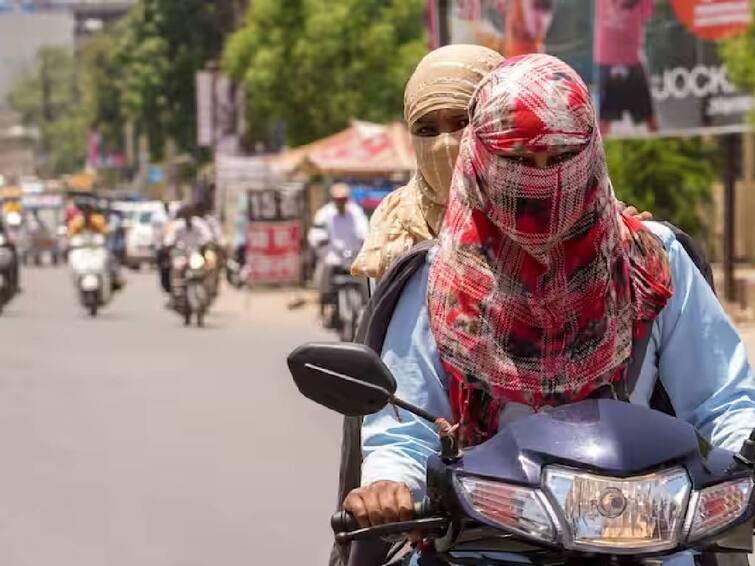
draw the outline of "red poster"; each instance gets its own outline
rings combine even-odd
[[[271,283],[298,283],[300,275],[300,257],[301,225],[299,221],[282,221],[278,222],[250,222],[247,231],[247,265],[249,269],[249,280],[250,284]]]
[[[744,33],[751,21],[752,9],[749,0],[672,0],[672,5],[679,19],[691,33],[703,39],[710,40],[718,40],[733,35]]]

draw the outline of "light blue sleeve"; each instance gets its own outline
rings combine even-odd
[[[669,396],[677,416],[692,424],[715,445],[737,451],[755,426],[755,381],[742,340],[711,289],[680,243],[674,239],[667,246],[672,271],[673,295],[659,318],[660,328],[660,346],[657,353],[660,378]]]
[[[445,377],[430,328],[426,305],[427,280],[429,269],[426,265],[408,281],[394,311],[383,346],[382,358],[395,377],[398,385],[397,396],[434,414],[451,420],[451,412],[445,387]],[[406,482],[416,500],[424,495],[426,480],[426,463],[429,456],[440,451],[440,441],[433,425],[403,410],[399,410],[400,422],[396,417],[395,409],[390,406],[364,419],[362,430],[362,449],[363,453],[362,486],[381,480]]]

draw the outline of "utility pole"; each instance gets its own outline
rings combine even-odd
[[[54,113],[52,101],[52,88],[49,65],[48,54],[44,49],[40,53],[40,82],[42,110],[43,123],[47,126],[54,120]],[[45,172],[49,164],[50,149],[47,144],[43,135],[40,142],[41,153],[41,163],[36,164]]]
[[[735,249],[736,217],[735,213],[736,201],[736,187],[739,144],[737,142],[738,134],[728,134],[723,137],[723,145],[725,156],[725,169],[723,177],[724,185],[724,225],[723,260],[724,282],[724,296],[727,301],[732,302],[737,300],[735,273]]]
[[[451,0],[437,0],[438,4],[438,25],[439,45],[442,46],[447,45],[451,43],[451,38],[449,21],[449,17],[451,5]]]

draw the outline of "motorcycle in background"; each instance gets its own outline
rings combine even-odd
[[[0,314],[6,305],[13,298],[18,291],[18,262],[11,243],[5,234],[0,233]]]
[[[352,342],[355,338],[361,314],[368,300],[368,289],[366,280],[360,277],[356,277],[351,274],[351,266],[355,258],[353,253],[349,251],[342,251],[341,256],[341,264],[333,275],[333,286],[336,298],[337,320],[337,330],[341,341]]]
[[[99,310],[111,301],[113,290],[113,285],[109,254],[106,244],[105,235],[88,232],[71,237],[69,244],[68,260],[72,271],[75,285],[78,292],[81,303],[93,318],[97,315]]]
[[[340,340],[344,342],[352,342],[355,338],[361,314],[369,298],[368,284],[365,279],[351,275],[351,266],[356,256],[351,250],[338,250],[340,264],[332,268],[330,286],[330,290],[322,299],[321,311],[327,322],[327,326],[335,330],[338,334]]]
[[[185,326],[189,326],[194,318],[198,327],[204,326],[204,320],[211,301],[211,294],[208,288],[208,274],[209,268],[203,252],[199,249],[188,249],[178,245],[173,251],[171,257],[171,292],[173,308],[183,317]]]

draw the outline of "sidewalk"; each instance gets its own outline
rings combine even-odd
[[[737,297],[736,303],[730,304],[723,302],[724,285],[722,264],[713,264],[712,267],[717,293],[728,313],[737,324],[744,323],[755,323],[755,267],[750,265],[738,265],[735,270],[735,281]]]

